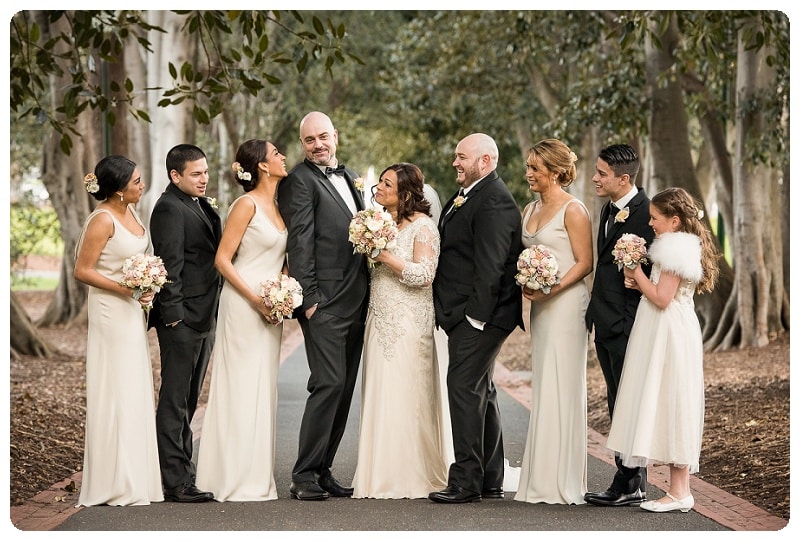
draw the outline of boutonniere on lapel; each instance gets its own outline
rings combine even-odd
[[[629,206],[628,208],[627,206],[622,209],[619,210],[615,217],[614,222],[617,223],[624,223],[627,219],[629,217],[630,213]]]
[[[218,208],[218,204],[216,198],[210,197],[203,197],[206,201],[212,208],[216,209]]]
[[[466,202],[467,199],[468,198],[462,195],[459,195],[454,199],[453,204],[454,209],[458,209],[459,208]]]
[[[364,179],[361,177],[356,177],[353,182],[355,187],[357,191],[362,192],[364,191]]]

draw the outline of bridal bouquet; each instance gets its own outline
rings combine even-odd
[[[627,233],[622,235],[615,245],[612,254],[614,262],[618,266],[618,270],[622,270],[623,266],[633,270],[639,264],[646,264],[648,261],[646,243],[643,238],[631,233]]]
[[[558,263],[547,247],[543,245],[535,245],[522,251],[517,262],[517,268],[518,272],[515,276],[516,281],[519,285],[530,289],[537,290],[541,289],[543,293],[549,294],[552,286],[557,284],[561,281],[557,274],[558,270]]]
[[[280,323],[286,318],[290,318],[294,310],[302,305],[303,301],[302,287],[297,280],[284,274],[280,274],[277,278],[261,282],[260,287],[261,291],[260,295],[264,303],[270,311],[270,314]]]
[[[357,212],[349,225],[349,240],[354,246],[354,253],[361,253],[366,254],[371,258],[377,257],[381,250],[393,247],[398,233],[398,228],[388,212],[375,208],[371,208]]]
[[[151,290],[158,293],[165,283],[170,282],[167,279],[167,272],[161,258],[157,256],[140,253],[129,258],[124,262],[122,270],[123,276],[120,284],[125,287],[135,288],[136,292],[133,297],[138,300],[143,294]],[[152,302],[142,306],[142,310],[149,311],[152,307]]]

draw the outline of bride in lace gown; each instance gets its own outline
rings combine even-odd
[[[135,163],[121,156],[109,156],[99,161],[94,172],[85,179],[86,189],[102,203],[87,218],[77,244],[74,277],[88,286],[88,332],[86,354],[86,419],[83,475],[78,506],[103,505],[119,506],[142,505],[163,501],[163,496],[156,439],[154,390],[145,313],[142,308],[153,300],[153,291],[142,294],[119,284],[123,277],[122,268],[127,258],[142,253],[152,253],[150,237],[133,207],[140,198],[145,187]]]
[[[436,271],[439,253],[438,227],[428,215],[430,206],[424,199],[422,173],[414,164],[402,163],[391,166],[381,173],[375,192],[375,201],[392,214],[399,227],[395,248],[382,251],[371,271],[370,302],[366,325],[362,380],[362,399],[357,466],[353,482],[354,498],[426,498],[431,491],[443,489],[446,485],[448,466],[445,457],[452,456],[452,449],[447,449],[441,433],[442,411],[438,369],[434,348],[434,315],[431,285]]]

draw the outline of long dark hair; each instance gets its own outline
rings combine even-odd
[[[424,198],[424,177],[418,166],[410,163],[401,162],[391,165],[382,171],[378,178],[381,178],[387,171],[391,170],[395,172],[398,180],[397,185],[398,204],[397,213],[397,224],[401,223],[404,219],[409,218],[418,211],[430,217],[430,203]]]
[[[124,190],[131,178],[136,167],[136,163],[123,156],[117,155],[112,155],[105,157],[99,161],[95,167],[94,171],[99,189],[97,192],[90,194],[96,199],[102,201],[107,199],[116,192]]]
[[[699,237],[702,245],[701,260],[703,275],[697,286],[697,294],[713,291],[719,276],[719,266],[718,261],[721,256],[711,232],[703,221],[704,214],[698,201],[683,188],[673,187],[659,192],[651,198],[651,204],[665,217],[677,216],[681,223],[681,230],[690,233]]]
[[[249,192],[257,186],[259,179],[258,164],[267,161],[267,156],[268,144],[266,140],[251,139],[241,144],[236,153],[236,160],[245,172],[250,173],[250,180],[241,179],[236,172],[234,175],[237,181],[243,188],[245,192]]]

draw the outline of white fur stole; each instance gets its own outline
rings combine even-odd
[[[701,261],[702,255],[701,241],[698,236],[684,232],[674,232],[672,233],[664,233],[655,239],[648,251],[652,262],[660,265],[661,269],[675,274],[683,278],[696,282],[702,278],[703,273]]]

